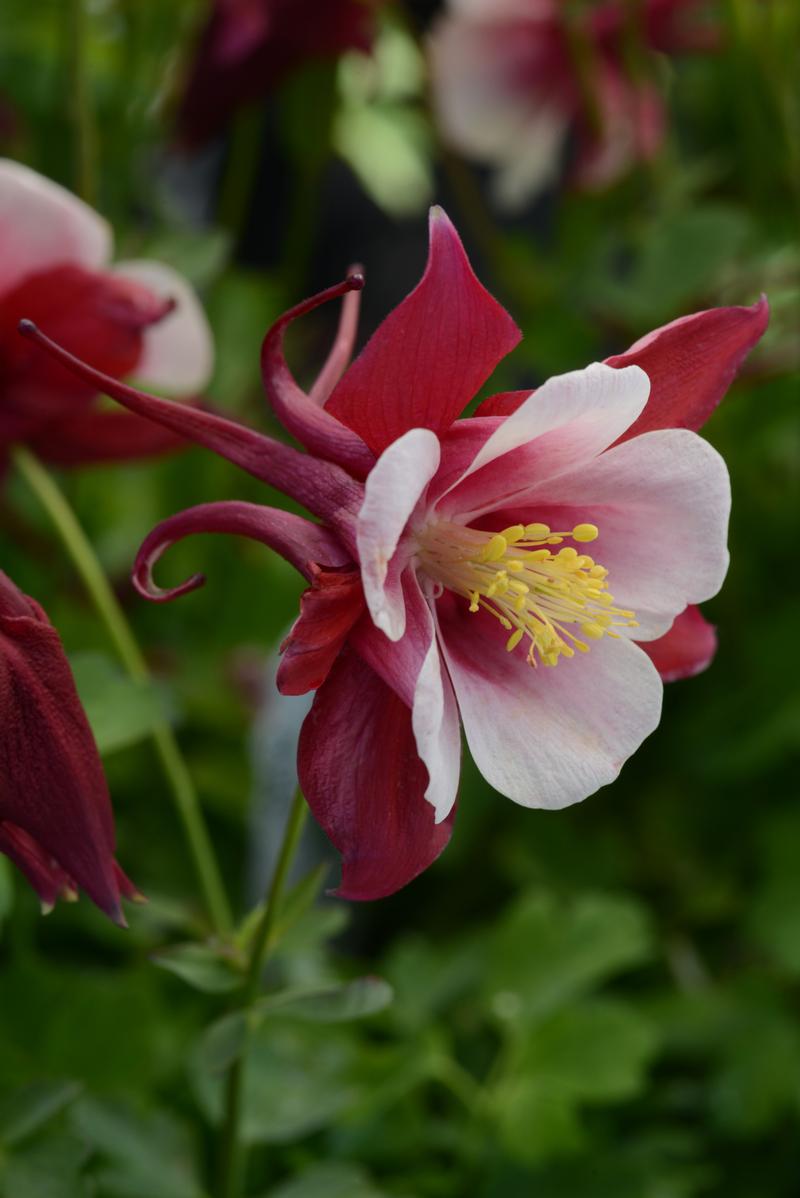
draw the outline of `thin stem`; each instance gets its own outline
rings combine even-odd
[[[284,832],[279,854],[262,915],[253,939],[247,976],[242,994],[241,1009],[248,1011],[259,996],[262,977],[285,890],[287,877],[301,836],[308,810],[299,786],[294,796]],[[247,1155],[240,1134],[244,1077],[249,1040],[249,1028],[246,1023],[244,1041],[241,1050],[228,1075],[226,1090],[225,1117],[222,1130],[221,1155],[221,1181],[220,1198],[240,1198]]]
[[[73,130],[75,192],[88,203],[94,203],[96,191],[96,132],[90,100],[87,64],[87,28],[85,0],[68,0],[66,15],[67,25],[67,51],[69,82],[69,109]]]
[[[138,682],[149,681],[150,674],[140,648],[94,551],[66,498],[48,471],[30,451],[16,446],[10,453],[19,473],[48,514],[84,584],[125,668],[132,679]],[[232,918],[217,862],[190,775],[171,728],[165,723],[159,723],[153,731],[153,741],[186,835],[211,919],[218,935],[226,937],[232,929]]]

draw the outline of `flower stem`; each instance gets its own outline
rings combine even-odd
[[[20,446],[13,448],[11,456],[18,471],[51,519],[104,624],[120,659],[131,678],[139,683],[149,680],[150,674],[140,648],[98,559],[66,498],[53,478],[38,459],[28,450]],[[217,862],[190,774],[172,731],[166,723],[158,723],[153,732],[153,741],[186,835],[211,919],[218,936],[227,936],[232,929],[232,918]]]
[[[69,109],[73,130],[75,192],[88,203],[94,204],[96,189],[96,131],[90,101],[86,49],[87,45],[85,0],[68,0],[66,15],[67,27],[67,53],[69,80]]]
[[[263,972],[267,959],[289,872],[301,835],[308,810],[299,786],[295,792],[283,836],[278,858],[262,914],[253,939],[247,976],[242,994],[241,1009],[246,1012],[252,1007],[259,994]],[[239,1055],[231,1067],[226,1084],[225,1112],[221,1142],[221,1179],[220,1198],[239,1198],[243,1185],[246,1154],[241,1135],[241,1122],[244,1076],[249,1039],[249,1028],[246,1024],[245,1037]]]

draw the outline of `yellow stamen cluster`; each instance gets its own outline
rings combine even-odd
[[[589,646],[585,641],[617,636],[614,626],[636,627],[635,613],[615,606],[606,581],[608,570],[570,544],[554,552],[548,547],[560,545],[568,538],[580,545],[594,540],[599,535],[596,525],[584,523],[564,532],[553,532],[546,523],[518,524],[494,534],[452,524],[441,523],[427,526],[420,538],[420,563],[437,583],[468,600],[471,613],[482,609],[495,616],[509,635],[505,648],[511,653],[525,638],[528,642],[527,659],[531,665],[555,666],[560,656],[573,657],[576,650],[587,653]],[[570,626],[577,626],[585,640],[575,635]]]

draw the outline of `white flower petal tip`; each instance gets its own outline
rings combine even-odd
[[[412,429],[390,445],[379,458],[365,483],[365,497],[357,522],[356,538],[366,602],[374,623],[390,640],[397,641],[404,635],[406,621],[401,579],[403,562],[396,560],[398,545],[413,512],[439,465],[440,447],[436,434],[427,429]]]
[[[190,396],[198,393],[207,385],[213,372],[214,362],[213,336],[203,308],[194,290],[185,278],[166,264],[149,260],[134,260],[116,263],[113,269],[116,274],[145,286],[160,298],[174,300],[174,310],[163,319],[145,330],[142,356],[136,370],[137,377],[144,386],[178,397]]]
[[[86,203],[58,184],[21,164],[7,159],[0,159],[0,295],[7,293],[27,276],[59,265],[74,264],[91,270],[102,268],[110,259],[113,241],[110,225]]]

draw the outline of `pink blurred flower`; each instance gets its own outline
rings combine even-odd
[[[497,200],[513,209],[556,177],[566,138],[574,137],[573,180],[583,188],[602,188],[621,176],[635,161],[652,158],[663,139],[665,116],[662,98],[640,56],[631,61],[632,38],[643,50],[670,53],[711,48],[715,43],[715,29],[695,19],[700,0],[643,0],[637,7],[620,0],[606,0],[577,9],[561,0],[449,0],[448,10],[435,29],[429,46],[437,117],[445,138],[468,157],[495,168]]]
[[[455,230],[441,210],[433,209],[428,266],[418,287],[390,314],[346,372],[355,324],[356,276],[289,311],[266,336],[261,367],[273,410],[306,454],[211,414],[183,408],[116,384],[67,356],[32,327],[23,331],[128,408],[206,446],[302,503],[322,524],[260,505],[232,502],[205,504],[169,518],[152,532],[139,551],[133,579],[143,595],[163,602],[202,584],[200,575],[164,592],[152,582],[152,566],[170,544],[193,532],[227,532],[253,537],[282,553],[309,581],[299,617],[287,640],[277,685],[285,694],[318,691],[301,735],[298,766],[301,786],[318,821],[344,857],[340,895],[364,900],[390,894],[428,867],[448,841],[459,779],[461,722],[475,761],[493,787],[525,806],[555,809],[579,801],[608,782],[659,721],[662,681],[702,670],[714,653],[713,633],[692,605],[715,594],[725,576],[729,483],[723,459],[695,433],[722,397],[744,356],[765,330],[767,303],[699,312],[655,331],[615,358],[547,381],[538,391],[494,395],[471,419],[456,419],[520,335],[511,318],[475,278]],[[341,336],[310,395],[301,390],[285,365],[283,333],[294,318],[341,294],[346,296]]]
[[[80,702],[60,639],[40,606],[23,592],[0,570],[0,850],[18,866],[48,908],[60,898],[75,898],[79,887],[114,921],[124,926],[119,896],[141,897],[114,860],[115,845],[111,805],[98,751]]]
[[[375,10],[383,0],[215,0],[207,25],[203,31],[179,113],[179,129],[187,143],[201,143],[222,130],[240,107],[253,103],[271,92],[288,73],[309,59],[332,58],[351,48],[369,50],[372,41]]]
[[[67,464],[141,457],[180,445],[181,440],[127,413],[101,410],[94,405],[98,394],[57,364],[45,360],[17,337],[17,323],[23,315],[43,321],[61,342],[80,356],[88,356],[113,377],[135,376],[176,397],[191,397],[208,382],[213,360],[211,334],[198,301],[188,283],[167,266],[155,261],[122,261],[110,267],[112,240],[110,227],[96,212],[62,187],[15,162],[0,159],[0,467],[5,450],[15,442],[25,442],[48,461]]]

